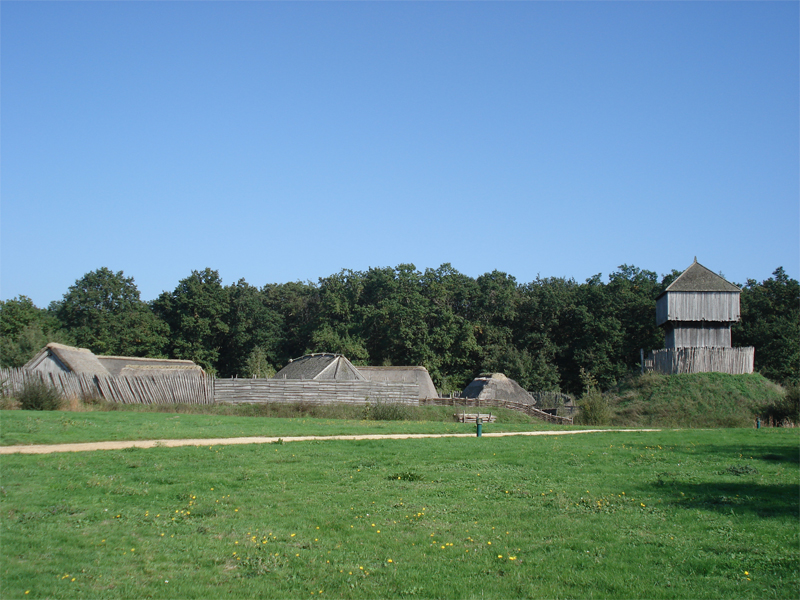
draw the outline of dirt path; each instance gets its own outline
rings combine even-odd
[[[274,443],[279,441],[286,442],[341,440],[409,439],[447,437],[475,437],[475,434],[465,433],[463,434],[378,434],[356,435],[312,436],[261,437],[218,438],[208,439],[177,439],[99,442],[62,444],[0,446],[0,454],[45,454],[63,452],[76,452],[102,450],[116,450],[134,447],[141,448],[216,445],[260,444]],[[589,429],[585,430],[547,431],[485,433],[482,437],[529,436],[566,435],[615,431],[644,432],[661,431],[658,429]]]

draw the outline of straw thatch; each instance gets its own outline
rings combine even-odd
[[[203,369],[190,360],[141,358],[137,357],[103,356],[97,356],[98,360],[112,376],[128,376],[132,377],[155,376],[168,376],[177,374],[186,375],[199,375]]]
[[[50,343],[22,368],[42,373],[71,373],[84,375],[101,376],[136,377],[184,375],[202,375],[203,369],[189,360],[161,359],[112,356],[97,356],[89,350],[56,343]]]
[[[462,397],[483,400],[499,400],[508,401],[535,406],[536,401],[531,395],[513,380],[500,373],[493,373],[491,374],[483,374],[472,381],[463,391]]]
[[[277,379],[328,380],[351,381],[366,381],[365,377],[341,354],[319,353],[307,355],[291,361],[272,378]]]
[[[110,375],[105,367],[101,364],[96,356],[88,349],[78,348],[56,343],[49,343],[27,363],[22,367],[27,370],[45,373],[72,373],[94,375]]]
[[[360,366],[356,368],[363,375],[366,380],[376,382],[407,383],[415,383],[419,385],[419,396],[421,399],[430,398],[436,398],[438,395],[436,389],[426,368],[421,366],[392,366],[386,367]]]

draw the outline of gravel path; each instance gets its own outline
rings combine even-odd
[[[356,435],[313,436],[259,437],[218,438],[208,439],[177,439],[99,442],[62,444],[0,446],[0,454],[45,454],[63,452],[76,452],[102,450],[116,450],[134,447],[141,448],[216,445],[260,444],[274,443],[280,441],[287,442],[338,440],[406,439],[448,437],[476,437],[475,434],[465,433],[463,434],[378,434]],[[566,435],[615,431],[644,432],[661,431],[658,429],[588,429],[584,430],[485,433],[482,437],[529,436]]]

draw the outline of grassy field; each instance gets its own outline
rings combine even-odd
[[[475,431],[475,425],[456,423],[453,418],[454,407],[413,407],[412,417],[426,420],[394,421],[379,421],[354,418],[333,418],[341,416],[357,417],[356,414],[332,414],[327,418],[309,416],[289,418],[216,414],[200,414],[193,412],[156,412],[140,406],[132,406],[110,412],[104,411],[32,411],[10,410],[0,411],[0,445],[68,443],[127,440],[177,439],[265,436],[338,435],[381,433],[467,433]],[[493,408],[481,410],[498,415],[498,422],[485,425],[485,431],[512,431],[551,430],[559,428],[515,411]],[[231,409],[235,413],[246,413],[254,407],[240,406],[236,407],[203,407],[210,411]],[[165,406],[161,409],[179,410],[181,407]],[[201,407],[182,407],[186,410],[197,411]]]
[[[267,445],[137,449],[73,454],[1,456],[0,513],[2,517],[2,598],[190,598],[247,597],[428,598],[796,598],[800,587],[798,430],[744,430],[620,432],[544,437],[305,442]]]

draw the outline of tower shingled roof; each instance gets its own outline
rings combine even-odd
[[[697,262],[695,257],[695,261],[677,278],[665,289],[660,296],[668,292],[732,292],[736,293],[741,292],[740,288],[724,279],[724,278]]]

